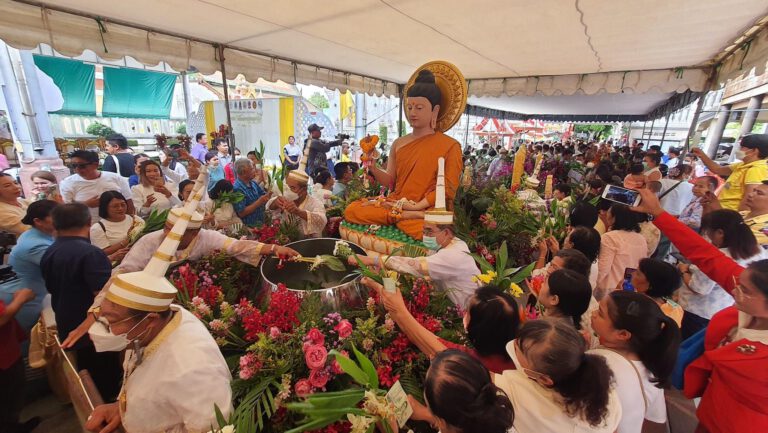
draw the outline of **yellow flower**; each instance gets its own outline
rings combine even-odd
[[[523,295],[523,291],[521,287],[517,284],[513,282],[510,286],[510,292],[514,297],[518,298],[522,296]]]
[[[472,278],[473,282],[480,282],[484,284],[489,284],[496,278],[497,274],[496,272],[492,271],[488,271],[488,272],[483,274],[477,275]]]

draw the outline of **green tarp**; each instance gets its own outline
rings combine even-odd
[[[172,74],[124,68],[105,67],[103,68],[104,86],[104,99],[102,115],[106,117],[157,118],[169,118],[176,79],[176,75]]]
[[[64,102],[62,109],[54,113],[58,114],[81,115],[94,116],[96,112],[95,95],[95,66],[78,61],[46,56],[34,55],[34,61],[36,66],[53,80],[57,87],[61,90]]]

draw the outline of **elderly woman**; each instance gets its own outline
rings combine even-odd
[[[26,216],[26,207],[20,199],[21,192],[21,188],[11,176],[5,173],[0,173],[0,230],[11,232],[17,236],[29,229],[28,225],[22,223],[22,219]]]
[[[91,243],[104,251],[112,262],[119,261],[128,253],[131,235],[142,230],[145,224],[144,220],[140,217],[127,214],[127,201],[121,193],[116,191],[106,191],[100,196],[99,207],[100,220],[92,225],[90,231],[90,237]]]
[[[266,204],[273,216],[282,220],[297,218],[301,232],[304,237],[320,237],[327,222],[324,204],[308,194],[308,176],[300,170],[295,170],[290,172],[286,180],[287,191],[281,196],[274,197]]]
[[[141,163],[139,169],[139,175],[140,183],[131,188],[133,199],[140,207],[138,213],[139,216],[146,218],[154,209],[159,211],[169,209],[179,204],[178,193],[177,186],[172,182],[165,179],[163,175],[161,166],[156,161],[148,160]]]

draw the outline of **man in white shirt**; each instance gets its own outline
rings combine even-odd
[[[65,203],[78,202],[83,203],[89,207],[93,222],[98,220],[99,199],[102,193],[109,191],[119,191],[127,200],[129,214],[135,214],[135,209],[127,179],[118,174],[98,170],[99,159],[97,153],[84,150],[78,150],[70,154],[70,168],[76,173],[63,180],[60,184],[60,193]]]
[[[169,256],[176,251],[197,206],[206,183],[204,179],[196,183],[192,199],[188,202],[168,235],[153,255],[145,270],[116,276],[108,284],[106,298],[99,308],[92,310],[93,322],[88,331],[97,352],[124,352],[123,383],[117,402],[96,406],[84,426],[91,432],[109,432],[121,425],[126,431],[135,433],[174,432],[205,432],[216,424],[216,406],[226,418],[232,411],[231,375],[228,366],[215,341],[204,325],[190,312],[179,306],[170,306],[177,295],[177,289],[164,277],[170,264]]]

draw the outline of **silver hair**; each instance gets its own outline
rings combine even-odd
[[[247,165],[248,166],[253,166],[252,162],[248,159],[247,158],[243,158],[235,161],[234,166],[235,171],[238,176],[242,174],[245,170]]]

